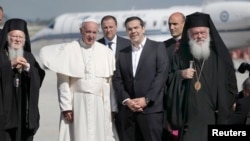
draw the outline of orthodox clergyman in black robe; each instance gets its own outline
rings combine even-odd
[[[229,52],[214,26],[208,14],[202,13],[194,13],[187,16],[180,45],[180,48],[173,58],[173,67],[171,71],[172,75],[170,79],[172,80],[167,95],[167,117],[171,126],[180,129],[180,140],[187,141],[207,141],[207,129],[209,124],[228,124],[228,120],[233,109],[233,104],[235,100],[235,96],[238,91],[234,66]]]
[[[32,141],[34,136],[36,132],[39,127],[39,120],[40,118],[38,105],[39,95],[39,91],[43,81],[45,74],[44,70],[40,68],[40,67],[34,56],[32,55],[31,50],[30,41],[26,22],[21,19],[11,19],[5,22],[2,32],[2,36],[0,40],[0,129],[1,141]]]

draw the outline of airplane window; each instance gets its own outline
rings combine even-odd
[[[167,26],[167,21],[165,19],[163,22],[164,27],[165,26]]]
[[[157,24],[157,22],[155,20],[153,23],[153,26],[156,26]]]

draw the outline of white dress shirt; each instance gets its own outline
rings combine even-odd
[[[134,78],[136,73],[136,72],[140,57],[143,49],[146,42],[146,38],[147,39],[145,36],[144,38],[140,45],[138,46],[140,47],[136,47],[132,45],[132,61],[133,73]],[[125,105],[125,102],[130,99],[128,98],[124,100],[123,100],[122,104]]]
[[[142,42],[139,46],[140,47],[136,47],[132,45],[132,60],[133,72],[133,76],[135,76],[137,68],[141,54],[146,41],[146,37],[145,37]]]

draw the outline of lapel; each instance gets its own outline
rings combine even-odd
[[[121,50],[125,49],[126,47],[130,45],[127,41],[119,36],[117,36],[116,45],[116,54],[115,52],[116,56],[115,54],[116,58],[117,58]]]
[[[118,36],[117,35],[116,44],[116,48],[115,57],[117,60],[120,49],[121,50],[120,46],[121,48],[121,44]]]
[[[145,44],[141,53],[141,55],[139,59],[138,66],[137,64],[137,69],[135,75],[136,76],[139,72],[143,65],[146,59],[148,54],[150,54],[150,46],[151,42],[147,39]],[[131,61],[132,63],[132,60]]]
[[[99,39],[98,41],[104,45],[105,45],[105,39],[103,38]]]
[[[124,62],[126,62],[126,66],[128,67],[129,75],[133,77],[133,73],[132,62],[132,46],[129,46],[126,50],[125,54],[124,55]]]
[[[172,57],[175,52],[175,50],[176,42],[174,38],[173,37],[170,45],[169,48],[171,55]]]

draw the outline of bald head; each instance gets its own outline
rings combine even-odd
[[[169,23],[169,29],[172,37],[177,38],[181,38],[182,33],[185,21],[185,17],[183,13],[179,12],[174,12],[176,13],[173,13],[170,15],[168,25]]]

